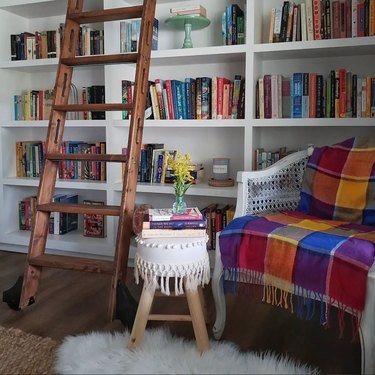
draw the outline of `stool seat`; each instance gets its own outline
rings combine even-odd
[[[206,245],[208,238],[207,236],[200,237],[146,238],[140,236],[136,237],[137,247],[135,258],[134,274],[136,283],[139,283],[140,276],[144,280],[143,288],[136,316],[128,345],[128,349],[135,350],[142,342],[145,328],[148,320],[171,320],[184,321],[191,320],[196,338],[198,350],[202,352],[209,350],[209,341],[202,306],[204,297],[199,288],[210,282],[210,265]],[[170,296],[170,278],[174,278],[174,295],[186,294],[190,315],[170,315],[150,314],[151,309],[156,290],[160,289],[161,293]]]
[[[207,236],[190,238],[159,238],[145,239],[140,236],[136,237],[137,245],[137,251],[135,257],[135,281],[139,284],[139,275],[143,279],[145,288],[151,288],[160,289],[163,294],[170,295],[169,282],[170,277],[175,278],[175,295],[184,294],[183,285],[183,280],[185,277],[185,284],[186,288],[192,290],[209,283],[210,279],[210,267],[208,254],[206,246]]]

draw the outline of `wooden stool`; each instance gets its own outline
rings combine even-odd
[[[206,326],[205,315],[203,311],[204,301],[201,287],[210,282],[210,268],[208,255],[206,247],[207,237],[189,238],[160,238],[144,239],[138,235],[137,240],[138,245],[135,257],[135,282],[139,283],[139,275],[144,281],[143,289],[128,346],[131,351],[135,349],[141,344],[148,320],[183,321],[192,321],[193,327],[198,349],[201,353],[210,349]],[[151,309],[156,290],[160,289],[162,294],[170,296],[169,280],[174,277],[174,296],[186,294],[190,315],[150,314]]]

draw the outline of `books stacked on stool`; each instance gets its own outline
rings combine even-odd
[[[143,219],[141,235],[142,238],[159,238],[182,237],[205,237],[207,224],[205,219],[200,211],[197,207],[188,208],[185,214],[176,214],[172,212],[172,209],[162,208],[149,208],[147,213]]]

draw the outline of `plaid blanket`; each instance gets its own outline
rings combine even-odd
[[[366,282],[368,272],[374,262],[375,250],[375,227],[346,222],[321,219],[297,211],[287,211],[263,216],[245,216],[234,219],[220,234],[219,239],[222,262],[225,270],[225,280],[239,281],[239,274],[248,282],[265,284],[265,301],[290,308],[292,294],[321,300],[322,304],[335,305],[343,312],[348,311],[359,318],[365,304]]]
[[[322,218],[346,221],[353,223],[369,225],[375,225],[375,137],[354,137],[331,146],[316,147],[306,167],[299,206],[296,210]]]

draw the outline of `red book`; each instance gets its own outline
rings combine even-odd
[[[165,82],[165,86],[167,95],[168,109],[169,115],[169,119],[173,120],[175,117],[174,118],[173,104],[173,100],[171,84],[171,80],[166,80]]]
[[[271,75],[264,75],[264,118],[268,118],[267,119],[272,117],[272,106],[271,87]]]
[[[340,38],[340,1],[338,0],[334,0],[332,3],[332,37],[333,39]]]
[[[365,6],[364,2],[359,2],[357,5],[357,35],[358,37],[362,37],[365,36]]]
[[[321,38],[321,11],[320,0],[313,0],[313,14],[314,36],[314,40],[320,40]]]
[[[339,117],[341,118],[345,118],[346,116],[346,70],[344,69],[339,69],[339,91],[340,89],[339,98]]]
[[[224,88],[224,84],[226,84],[230,83],[230,80],[226,78],[222,77],[217,77],[217,119],[223,119],[223,104]]]
[[[316,116],[316,104],[317,90],[316,92],[317,86],[317,73],[309,73],[309,118],[315,118]]]

